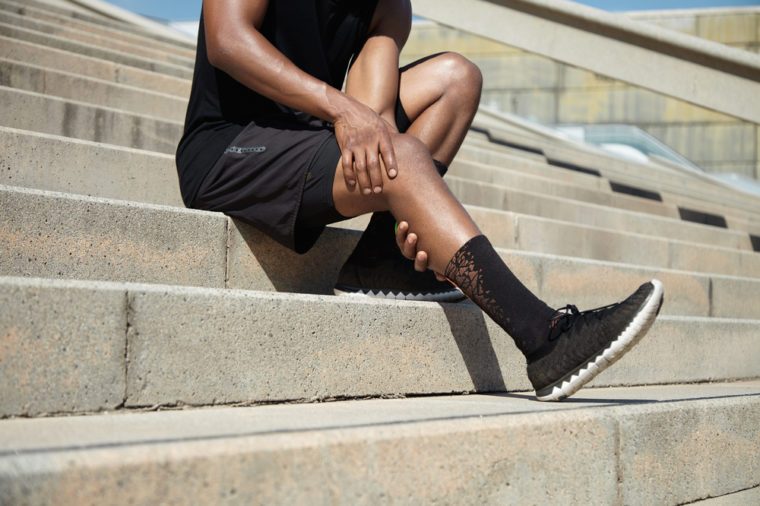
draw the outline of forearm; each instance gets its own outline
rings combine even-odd
[[[214,2],[207,2],[204,7],[207,21],[206,25],[207,55],[212,65],[226,73],[245,86],[270,99],[299,111],[302,111],[325,120],[334,122],[350,104],[351,99],[335,88],[301,70],[263,36],[252,24],[220,17],[218,10],[211,10],[210,6]]]
[[[348,74],[346,93],[373,109],[396,130],[395,115],[396,103],[399,90],[399,55],[408,37],[411,26],[411,6],[408,0],[380,0],[370,30],[369,37]]]
[[[349,74],[346,89],[347,94],[363,103],[371,108],[397,130],[395,119],[395,106],[398,94],[399,73],[398,66],[398,48],[392,40],[386,38],[372,37],[366,44],[356,61]]]

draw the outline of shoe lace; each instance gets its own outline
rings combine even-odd
[[[556,310],[550,319],[549,340],[553,341],[557,339],[562,335],[570,335],[566,333],[579,321],[591,317],[601,320],[605,310],[609,309],[617,305],[617,303],[583,311],[579,311],[575,305],[568,304],[566,306]],[[559,326],[560,332],[553,332]]]

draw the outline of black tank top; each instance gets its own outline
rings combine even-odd
[[[304,113],[289,108],[260,95],[211,65],[207,57],[204,19],[201,13],[195,68],[191,93],[186,116],[184,134],[179,145],[176,158],[183,198],[187,204],[193,200],[204,177],[235,137],[254,119],[276,115],[288,115],[303,121],[313,119]],[[353,58],[362,48],[378,0],[270,0],[260,32],[300,69],[338,89],[342,88],[345,75]]]

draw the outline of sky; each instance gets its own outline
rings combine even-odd
[[[579,2],[595,7],[614,11],[691,8],[702,7],[737,6],[760,6],[760,0],[583,0]],[[200,10],[201,0],[163,0],[159,2],[152,0],[108,0],[114,4],[141,14],[160,19],[178,21],[186,21],[197,20]]]

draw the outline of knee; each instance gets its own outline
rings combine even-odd
[[[426,145],[414,136],[406,134],[394,134],[392,137],[392,142],[397,161],[400,166],[406,166],[423,165],[427,162],[432,162],[432,158]]]
[[[483,83],[483,76],[478,66],[468,59],[460,54],[451,52],[443,53],[439,58],[442,72],[447,86],[447,90],[454,91],[458,94],[480,98]]]
[[[432,157],[426,145],[415,137],[407,134],[395,134],[392,138],[393,147],[399,169],[397,177],[393,179],[393,183],[401,183],[402,186],[407,187],[422,183],[425,178],[435,176],[440,177],[433,163]]]

